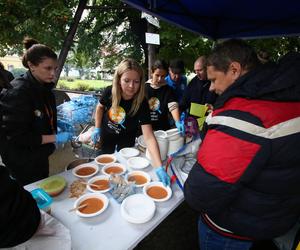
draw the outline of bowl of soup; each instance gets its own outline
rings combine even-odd
[[[161,182],[151,182],[149,183],[143,187],[143,193],[148,197],[157,202],[162,202],[166,201],[170,199],[172,195],[172,191],[170,187],[168,186],[163,186],[165,185]]]
[[[103,170],[101,170],[104,175],[108,175],[108,176],[113,174],[116,175],[121,175],[125,173],[126,172],[126,168],[125,165],[124,165],[120,163],[112,163],[107,165],[106,165],[101,169]]]
[[[110,185],[109,176],[105,175],[97,175],[99,176],[95,176],[88,181],[87,184],[87,188],[90,192],[103,193],[104,193],[110,190],[111,189]]]
[[[109,164],[114,163],[117,161],[116,157],[112,154],[103,154],[101,155],[100,155],[95,158],[95,162],[100,166],[104,166]]]
[[[95,175],[99,170],[98,166],[90,163],[86,164],[79,165],[72,170],[73,175],[79,178],[89,178]]]
[[[83,195],[76,200],[74,204],[74,208],[78,207],[82,207],[76,210],[76,214],[82,217],[91,217],[96,216],[104,212],[108,206],[109,202],[108,198],[103,194],[99,193],[90,193]]]
[[[149,183],[151,180],[150,175],[147,173],[143,171],[130,171],[126,176],[126,180],[128,181],[135,182],[136,187],[142,187]]]

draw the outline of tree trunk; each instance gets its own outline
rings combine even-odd
[[[83,12],[87,4],[87,0],[80,0],[78,6],[72,23],[70,27],[67,35],[62,46],[62,48],[59,55],[58,62],[58,66],[55,79],[55,85],[57,85],[58,80],[60,76],[63,66],[67,57],[69,51],[73,42],[74,37],[80,20]]]

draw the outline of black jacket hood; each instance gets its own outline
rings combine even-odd
[[[226,101],[233,97],[241,97],[253,99],[284,101],[300,101],[300,54],[295,52],[289,52],[278,61],[278,63],[268,63],[260,66],[242,76],[221,95],[217,99],[215,106],[215,108],[219,108],[223,106]]]

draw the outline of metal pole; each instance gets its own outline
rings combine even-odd
[[[153,44],[148,44],[148,79],[152,78],[151,77],[151,68],[154,62],[155,58],[155,45]],[[147,32],[150,33],[154,33],[154,26],[152,24],[148,23],[147,24]]]

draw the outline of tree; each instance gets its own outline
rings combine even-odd
[[[74,0],[67,1],[63,0],[52,0],[54,1],[42,0],[37,1],[31,0],[7,0],[5,1],[0,1],[0,28],[1,32],[0,37],[0,55],[3,56],[10,53],[10,54],[17,53],[22,56],[23,50],[22,41],[26,35],[37,39],[40,43],[44,43],[53,48],[54,50],[59,51],[65,38],[67,29],[73,17],[73,12],[78,2]]]
[[[56,51],[60,51],[60,70],[70,49],[71,50],[82,55],[90,61],[92,67],[96,67],[102,62],[101,66],[106,70],[112,70],[124,57],[131,57],[143,64],[146,70],[148,62],[147,47],[145,43],[145,32],[147,28],[147,22],[141,18],[141,13],[118,0],[71,0],[67,1],[63,0],[41,0],[37,1],[31,0],[1,0],[0,5],[0,56],[10,53],[23,54],[22,39],[26,36],[30,36],[51,47]],[[160,21],[161,27],[158,31],[160,35],[161,45],[156,47],[157,57],[168,60],[178,57],[182,58],[185,62],[187,69],[192,69],[194,60],[200,55],[209,53],[213,42],[190,32]],[[274,60],[289,50],[300,51],[300,41],[298,37],[282,37],[280,38],[251,40],[250,43],[256,48],[266,50]],[[78,15],[73,15],[78,8],[82,11],[86,8],[82,19],[79,24]],[[71,29],[73,32],[70,36]]]

